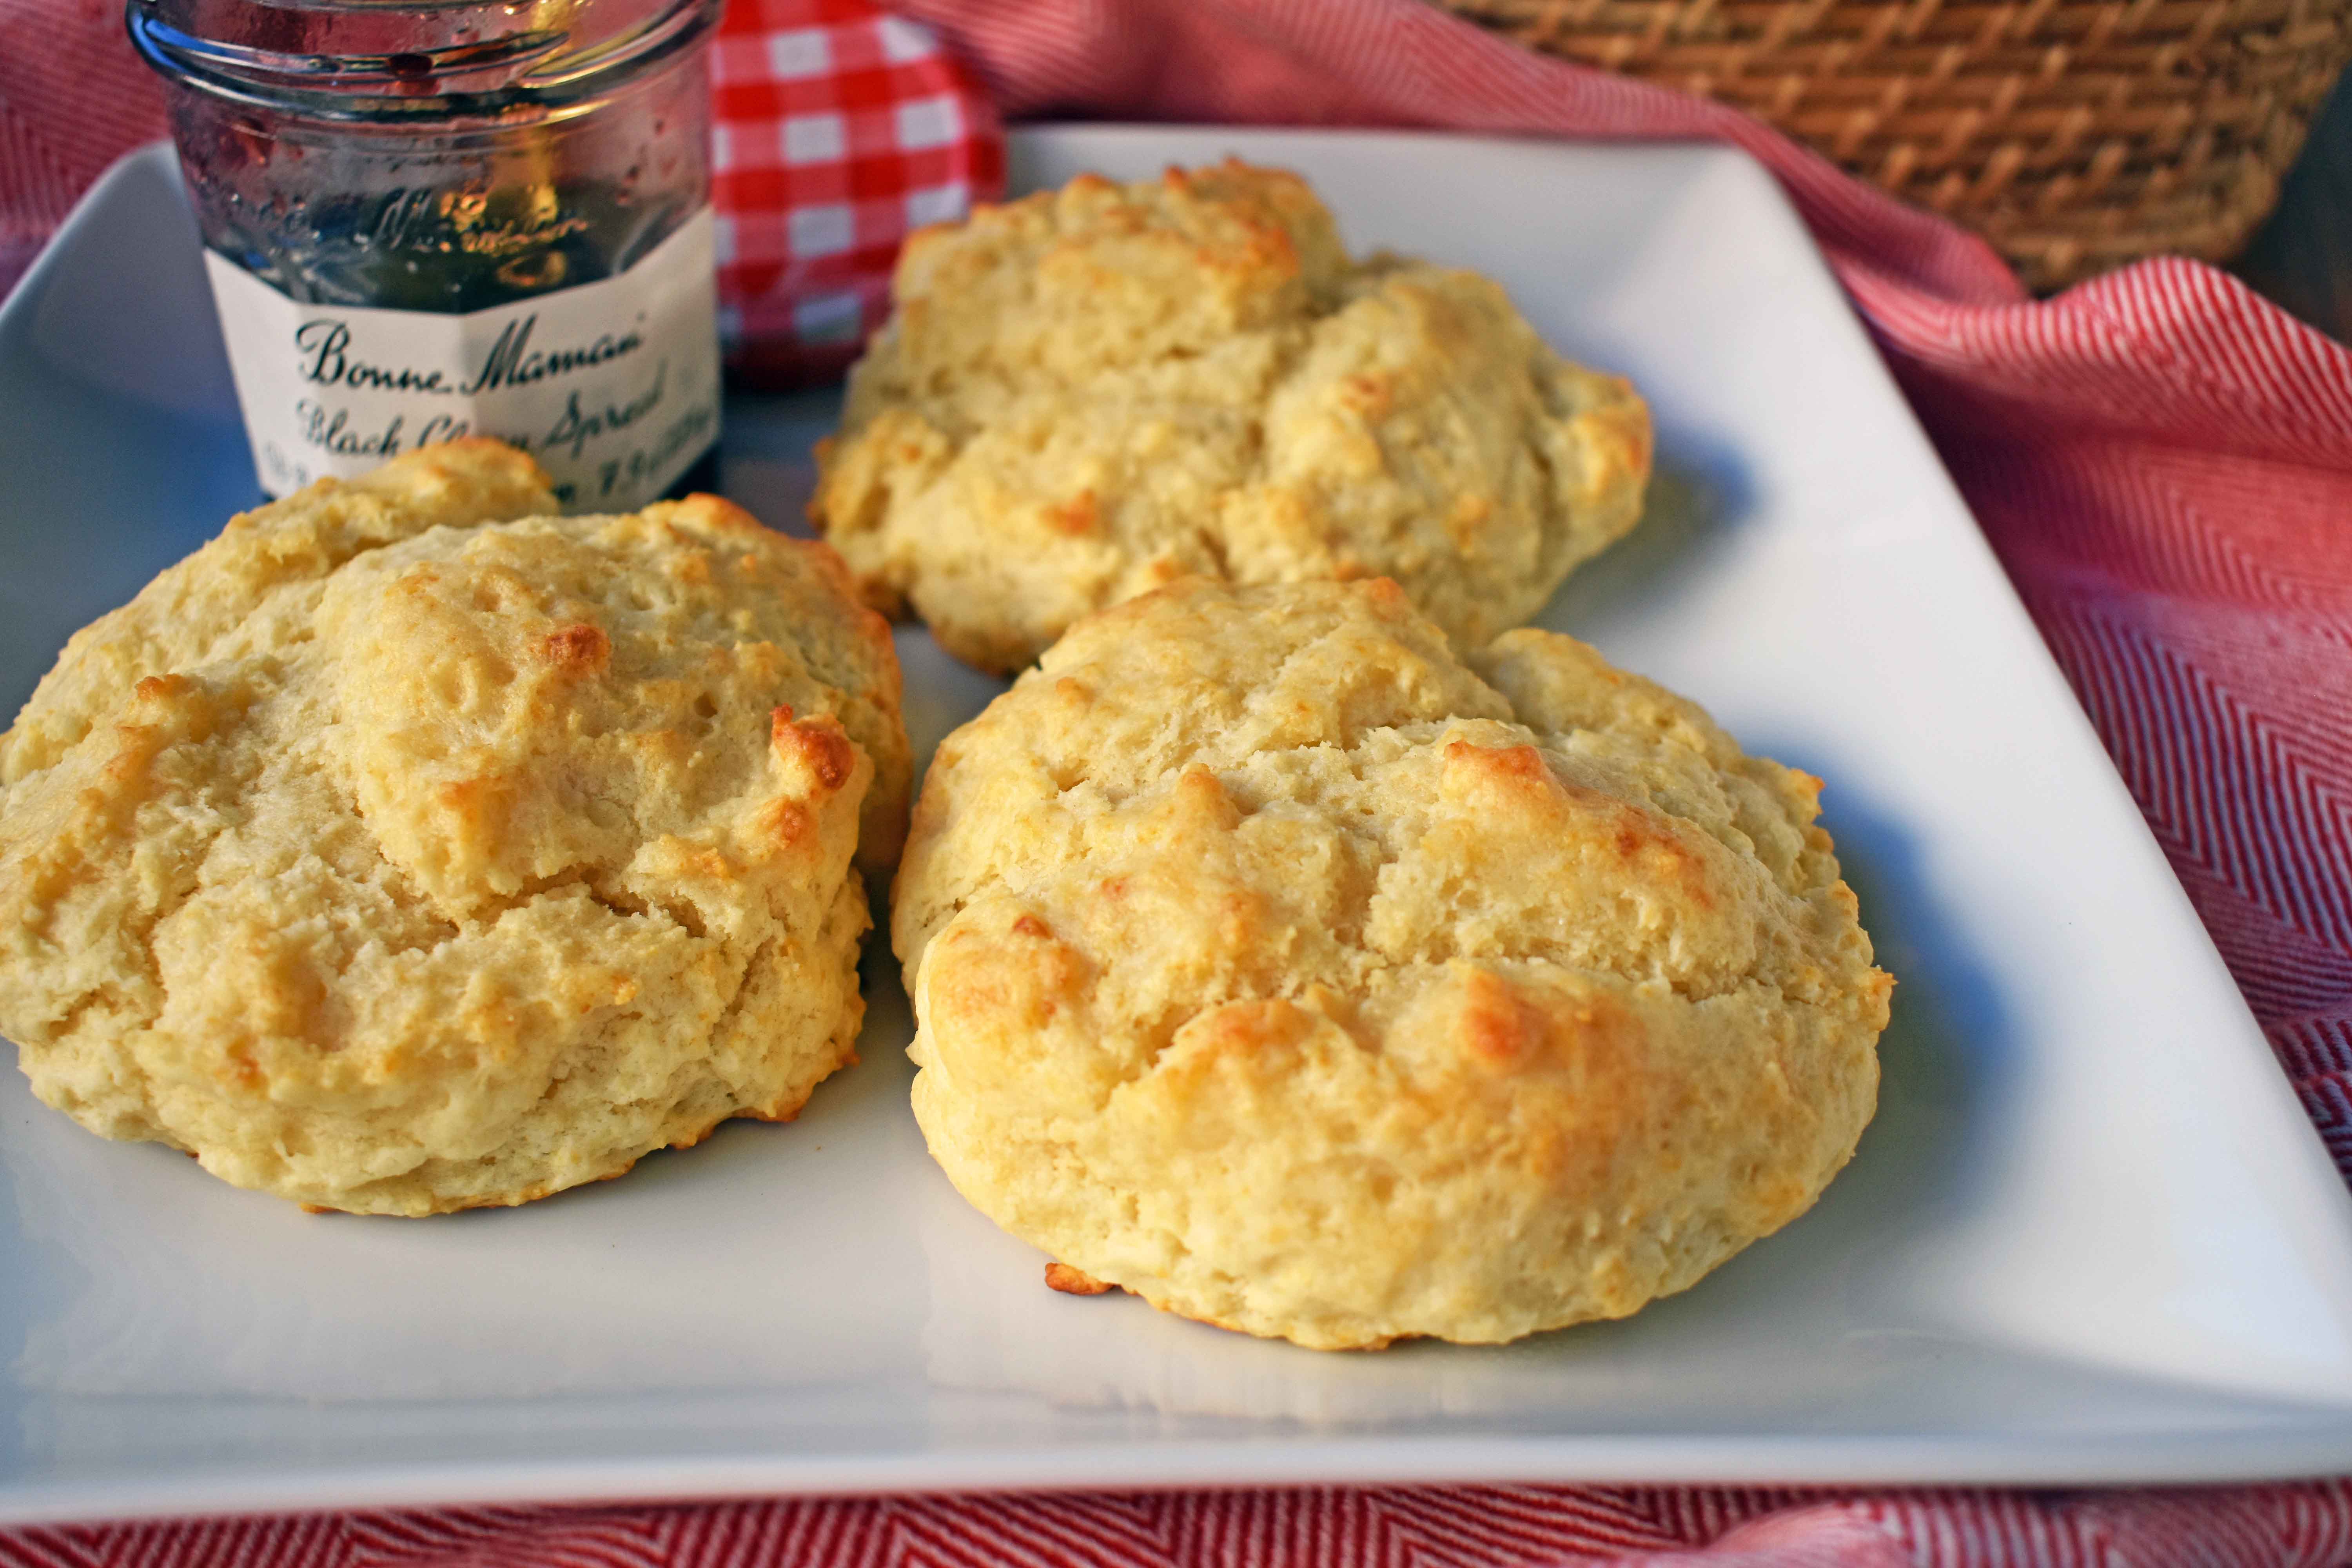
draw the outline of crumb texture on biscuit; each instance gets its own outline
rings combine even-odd
[[[123,608],[78,635],[0,746],[0,1021],[38,1096],[100,1132],[185,1148],[222,1178],[321,1207],[404,1215],[520,1201],[619,1173],[650,1149],[697,1141],[727,1116],[788,1117],[850,1052],[862,1012],[854,964],[868,907],[853,857],[887,867],[901,837],[909,767],[887,626],[858,603],[834,552],[773,533],[730,504],[701,496],[627,516],[559,518],[536,467],[503,447],[441,447],[250,512]]]
[[[1251,583],[1391,575],[1447,632],[1472,647],[1533,615],[1572,568],[1633,526],[1650,467],[1647,409],[1624,382],[1570,364],[1549,348],[1487,278],[1388,256],[1351,264],[1327,210],[1297,175],[1231,163],[1123,186],[1093,176],[916,236],[898,265],[894,315],[853,374],[843,434],[828,447],[812,514],[879,607],[919,612],[949,651],[987,669],[1025,666],[1079,616],[1192,573]]]
[[[1465,660],[1390,583],[1238,588],[1194,580],[1086,619],[984,713],[942,743],[924,785],[894,897],[894,938],[917,1007],[915,1107],[935,1157],[974,1205],[1066,1267],[1187,1316],[1318,1347],[1370,1346],[1413,1334],[1486,1342],[1639,1309],[1804,1212],[1850,1155],[1873,1110],[1888,992],[1817,816],[1817,780],[1745,753],[1696,707],[1553,633],[1514,630]]]

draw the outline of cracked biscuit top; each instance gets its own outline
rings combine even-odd
[[[76,636],[0,745],[0,1021],[38,1096],[99,1132],[187,1149],[217,1176],[319,1206],[405,1215],[519,1201],[623,1171],[647,1150],[698,1139],[728,1115],[788,1116],[850,1052],[861,1014],[854,963],[867,904],[852,858],[887,867],[900,838],[909,765],[887,626],[858,603],[831,551],[776,535],[729,503],[700,496],[626,516],[558,518],[543,475],[520,453],[483,440],[434,448],[248,513],[125,605]]]
[[[1532,616],[1572,568],[1633,526],[1650,467],[1648,412],[1625,382],[1566,363],[1539,339],[1496,284],[1479,275],[1389,257],[1351,263],[1328,211],[1297,175],[1231,163],[1123,186],[1094,176],[915,236],[897,268],[894,314],[853,374],[843,433],[826,447],[812,517],[849,563],[870,602],[897,615],[911,607],[959,658],[999,672],[1025,666],[1079,616],[1191,573],[1250,583],[1390,575],[1445,631],[1472,647]]]
[[[894,936],[917,1006],[915,1108],[936,1158],[974,1205],[1070,1268],[1187,1316],[1318,1347],[1367,1346],[1413,1334],[1483,1342],[1637,1310],[1802,1213],[1847,1159],[1872,1111],[1889,991],[1815,812],[1819,780],[1745,753],[1697,708],[1559,635],[1519,629],[1460,657],[1391,583],[1239,588],[1196,580],[1084,620],[1006,695],[941,744],[925,784],[895,893]]]

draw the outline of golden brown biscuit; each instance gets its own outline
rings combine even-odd
[[[697,1141],[727,1116],[788,1117],[850,1053],[862,1013],[854,963],[868,908],[852,855],[887,866],[899,838],[908,766],[888,628],[857,603],[833,552],[774,534],[730,504],[704,496],[623,517],[552,518],[544,477],[520,453],[477,442],[431,450],[256,510],[72,641],[0,747],[0,1021],[38,1096],[100,1133],[185,1148],[221,1178],[322,1207],[405,1215],[521,1201],[622,1172],[649,1149]]]
[[[936,1159],[971,1203],[1081,1279],[1119,1285],[1173,1312],[1320,1348],[1370,1346],[1412,1334],[1484,1342],[1637,1310],[1803,1213],[1849,1156],[1872,1112],[1888,992],[1815,811],[1819,781],[1744,753],[1700,710],[1561,636],[1520,629],[1463,658],[1389,582],[1240,588],[1194,580],[1086,619],[982,716],[944,741],[925,782],[896,889],[893,932],[917,1009],[915,1108]]]
[[[1473,647],[1534,614],[1572,568],[1634,524],[1650,465],[1648,412],[1624,382],[1566,363],[1540,341],[1495,283],[1475,274],[1390,258],[1350,264],[1328,214],[1297,175],[1230,163],[1125,186],[1092,176],[914,237],[896,273],[896,312],[853,374],[843,434],[826,448],[812,517],[850,563],[870,602],[897,614],[910,606],[959,658],[1000,672],[1027,664],[1079,616],[1190,573],[1249,583],[1390,575],[1446,631]]]

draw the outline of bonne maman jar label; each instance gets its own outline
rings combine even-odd
[[[628,511],[660,496],[719,437],[719,398],[712,214],[706,206],[632,268],[614,277],[472,312],[451,314],[299,303],[212,250],[205,257],[257,470],[266,490],[280,498],[323,476],[352,476],[419,447],[471,435],[494,436],[530,453],[549,472],[568,511]]]

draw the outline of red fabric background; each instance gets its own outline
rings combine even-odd
[[[1982,244],[1860,185],[1757,123],[1708,104],[1528,55],[1410,0],[908,0],[898,8],[939,26],[1009,113],[1430,127],[1590,136],[1703,136],[1738,143],[1778,173],[1853,296],[2102,734],[2342,1168],[2352,1171],[2352,355],[2206,267],[2158,260],[2034,303]],[[47,1563],[1516,1563],[1699,1549],[1707,1564],[2333,1564],[2352,1561],[2352,1486],[2317,1482],[2208,1492],[1795,1494],[1714,1489],[1469,1488],[1077,1498],[898,1499],[584,1510],[477,1510],[0,1532],[0,1564]],[[111,0],[0,0],[0,282],[116,151],[159,130],[148,85],[123,66]]]
[[[890,276],[905,237],[923,223],[956,220],[1003,192],[1003,143],[994,110],[935,38],[864,0],[730,0],[711,50],[714,135],[712,188],[721,247],[719,282],[730,374],[767,387],[837,381],[888,313]],[[943,110],[953,128],[905,146],[904,114],[908,110]],[[811,243],[793,219],[828,216],[838,219],[831,239]],[[780,76],[770,47],[779,36],[795,39],[796,68]]]
[[[0,0],[0,296],[5,296],[83,191],[124,151],[167,133],[159,85],[130,51],[117,0]]]

